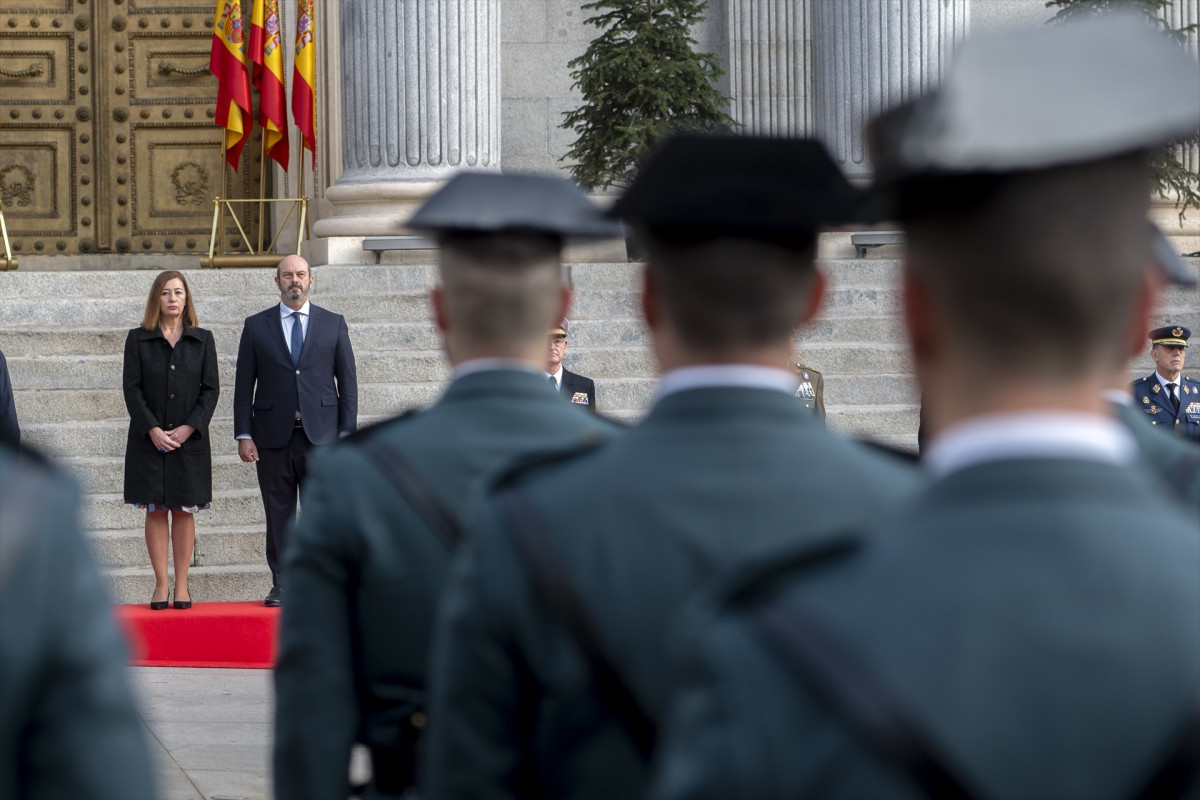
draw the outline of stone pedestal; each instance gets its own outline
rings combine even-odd
[[[317,237],[355,237],[401,233],[408,216],[446,179],[461,169],[500,169],[500,0],[342,0],[339,4],[341,73],[341,176],[323,193],[332,213],[324,216],[312,227]],[[346,252],[347,247],[328,248],[331,262],[335,252]]]
[[[730,114],[742,125],[747,133],[785,137],[802,137],[811,129],[811,119],[809,98],[810,66],[806,53],[806,33],[808,29],[809,3],[792,0],[728,0],[729,69],[731,102]]]
[[[952,59],[956,45],[967,35],[969,20],[969,0],[812,0],[809,31],[812,44],[813,132],[824,141],[849,177],[866,179],[871,174],[864,129],[866,122],[883,110],[933,88]]]

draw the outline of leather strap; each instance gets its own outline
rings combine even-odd
[[[497,494],[496,501],[529,571],[535,589],[547,602],[547,606],[559,619],[583,654],[591,670],[596,693],[601,705],[609,711],[622,727],[645,762],[649,763],[655,747],[657,727],[634,695],[601,632],[579,596],[568,581],[566,570],[544,530],[540,519],[519,489],[511,488]]]
[[[766,600],[753,612],[753,620],[769,641],[803,676],[808,686],[843,719],[866,744],[923,789],[927,796],[936,800],[965,800],[982,796],[970,790],[892,700],[887,691],[821,627],[796,610],[774,597]]]
[[[394,448],[387,446],[376,436],[365,436],[356,442],[380,467],[402,494],[452,552],[458,549],[464,539],[461,522],[437,494],[431,484]]]

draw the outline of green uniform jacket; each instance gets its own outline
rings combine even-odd
[[[665,396],[640,426],[576,461],[535,470],[519,483],[544,525],[574,585],[631,682],[633,691],[651,717],[663,710],[670,685],[663,644],[677,609],[695,589],[719,570],[783,544],[812,539],[885,515],[917,489],[918,477],[908,465],[833,435],[788,393],[746,388],[701,388]],[[431,798],[622,798],[643,796],[647,772],[626,735],[595,699],[587,667],[567,634],[534,591],[510,535],[489,510],[475,529],[472,545],[456,565],[439,620],[432,664],[431,729],[428,735],[426,787]]]
[[[103,582],[79,526],[77,490],[69,480],[31,459],[19,463],[16,451],[0,441],[0,798],[87,798],[125,800],[155,797],[153,774],[141,723],[127,679],[127,654]]]
[[[348,792],[347,766],[352,743],[358,740],[374,747],[396,748],[402,722],[424,705],[427,654],[434,610],[451,557],[450,550],[351,437],[317,458],[302,499],[303,511],[287,553],[287,587],[276,676],[277,703],[274,754],[275,795],[282,798],[345,798]],[[535,450],[579,447],[584,440],[614,433],[614,424],[562,401],[540,375],[510,369],[471,373],[453,382],[438,403],[426,412],[359,434],[380,437],[414,465],[450,509],[463,513],[486,476],[514,459]]]
[[[1200,447],[1193,445],[1182,439],[1164,436],[1151,425],[1146,415],[1131,405],[1120,403],[1112,403],[1118,419],[1133,435],[1138,446],[1140,462],[1150,475],[1156,479],[1163,490],[1178,497],[1192,514],[1200,517]]]
[[[881,530],[860,555],[785,577],[778,600],[826,630],[872,674],[975,793],[989,798],[1118,798],[1131,797],[1197,702],[1200,676],[1200,520],[1179,514],[1140,470],[1080,461],[1014,460],[968,467],[932,485],[919,502]],[[660,800],[691,798],[908,798],[924,796],[849,734],[843,720],[828,711],[756,624],[752,606],[717,603],[717,611],[696,625],[660,746],[661,757],[650,797]]]

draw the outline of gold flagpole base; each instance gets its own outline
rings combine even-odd
[[[206,268],[216,269],[223,268],[263,268],[276,266],[287,254],[269,253],[261,253],[255,254],[244,253],[206,256],[201,259],[201,267]]]
[[[208,255],[201,259],[201,266],[205,268],[235,268],[239,267],[258,268],[275,266],[288,254],[274,252],[275,245],[293,213],[298,213],[298,232],[295,252],[299,253],[307,221],[308,197],[287,198],[232,199],[216,197],[214,201],[213,222]],[[234,205],[258,204],[260,219],[263,219],[267,203],[290,203],[286,216],[279,222],[279,228],[264,249],[261,244],[262,238],[261,222],[258,238],[260,244],[256,253],[251,241],[234,210]],[[223,234],[226,213],[232,221],[246,246],[244,252],[217,252],[224,249]]]
[[[11,248],[4,216],[2,208],[0,210],[0,246],[2,246],[2,254],[0,254],[0,271],[8,271],[18,269],[18,260],[12,254]]]

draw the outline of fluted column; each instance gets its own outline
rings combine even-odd
[[[500,0],[343,0],[339,4],[341,35],[341,177],[324,195],[335,211],[314,225],[315,235],[344,237],[398,233],[413,210],[452,174],[463,169],[500,169]]]
[[[810,129],[809,94],[809,63],[806,55],[805,38],[808,22],[808,3],[794,0],[729,0],[728,15],[730,92],[732,99],[730,114],[749,132],[762,135],[800,137]]]
[[[933,88],[952,59],[956,47],[967,34],[969,23],[969,0],[812,0],[811,25],[813,76],[813,132],[822,139],[849,176],[866,178],[870,172],[864,132],[865,122],[881,111]]]
[[[1181,222],[1178,218],[1178,210],[1173,206],[1174,198],[1164,200],[1154,195],[1156,208],[1153,213],[1160,225],[1168,235],[1186,235],[1193,238],[1179,246],[1186,251],[1195,250],[1200,242],[1200,213],[1194,210]],[[1176,0],[1171,4],[1158,12],[1170,28],[1177,30],[1194,25],[1200,26],[1200,0]],[[1178,147],[1177,153],[1182,164],[1194,173],[1200,172],[1200,147],[1193,141]],[[1186,47],[1193,58],[1200,58],[1200,30],[1194,29],[1187,34]]]

